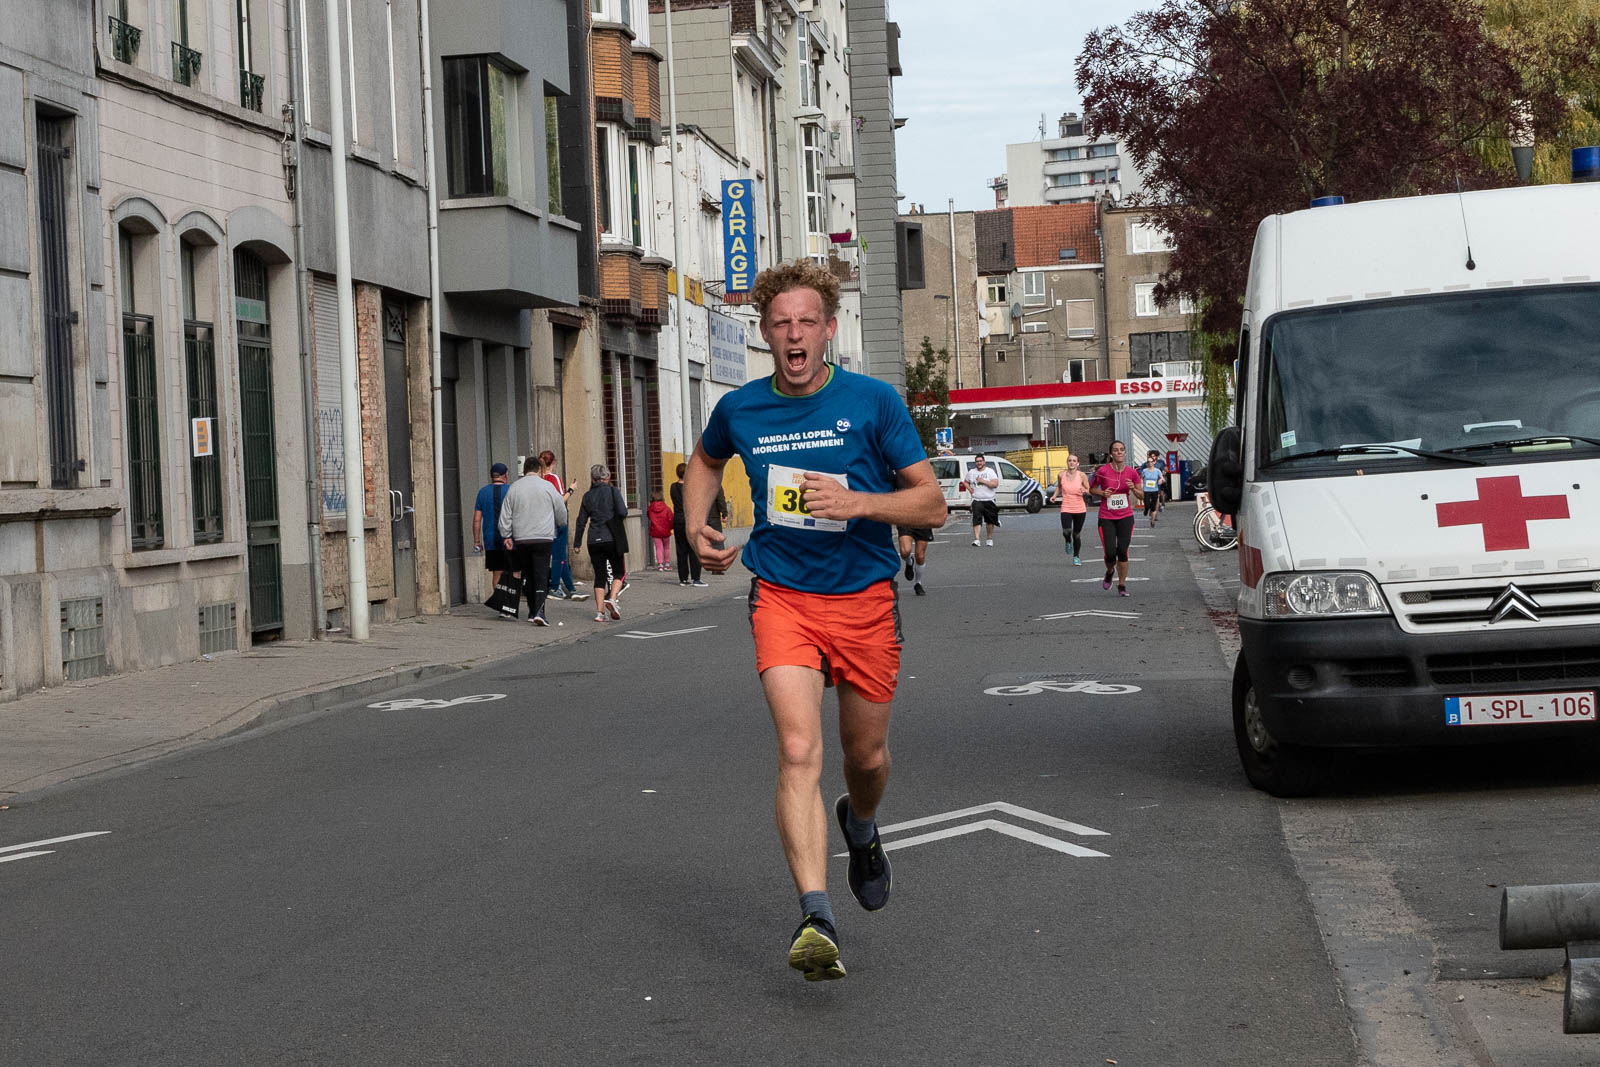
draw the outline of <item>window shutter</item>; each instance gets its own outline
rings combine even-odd
[[[342,406],[337,289],[335,279],[321,275],[312,275],[314,353],[316,370],[316,392],[319,460],[323,516],[343,516],[346,511]]]

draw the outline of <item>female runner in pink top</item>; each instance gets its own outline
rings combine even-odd
[[[1086,495],[1090,489],[1088,477],[1080,469],[1077,455],[1069,455],[1067,467],[1058,475],[1054,495],[1060,500],[1061,524],[1067,552],[1071,555],[1074,566],[1081,566],[1081,533],[1087,514]]]
[[[1103,589],[1110,589],[1114,571],[1117,577],[1119,595],[1127,597],[1128,551],[1134,524],[1134,504],[1143,502],[1142,479],[1137,470],[1126,465],[1126,445],[1120,440],[1111,443],[1111,462],[1100,467],[1091,479],[1091,490],[1100,497],[1098,527],[1103,547],[1106,570],[1102,585]]]

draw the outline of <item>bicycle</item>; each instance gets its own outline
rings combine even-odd
[[[1232,517],[1224,515],[1211,505],[1209,493],[1201,492],[1197,494],[1198,512],[1194,521],[1194,537],[1203,548],[1214,551],[1226,551],[1238,547],[1239,534]]]

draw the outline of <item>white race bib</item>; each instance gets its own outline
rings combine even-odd
[[[767,481],[766,520],[772,524],[797,529],[817,531],[845,531],[849,525],[846,520],[814,518],[806,508],[802,492],[806,471],[773,464],[768,467]],[[846,475],[818,472],[847,488],[848,483]]]
[[[1124,493],[1109,495],[1106,506],[1108,510],[1127,510],[1130,506],[1130,502],[1128,494]]]

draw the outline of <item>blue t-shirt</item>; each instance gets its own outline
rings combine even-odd
[[[498,532],[498,509],[495,497],[498,495],[503,499],[504,492],[508,489],[508,485],[491,483],[480,488],[476,498],[475,510],[484,513],[482,526],[484,545],[490,549],[503,547],[503,541]]]
[[[804,592],[834,594],[856,592],[895,574],[901,563],[889,524],[860,518],[843,523],[812,518],[804,510],[797,491],[798,473],[809,471],[842,476],[850,489],[873,494],[897,490],[896,472],[927,458],[906,406],[892,387],[874,378],[831,367],[828,383],[812,394],[799,398],[778,392],[771,377],[753,381],[722,398],[712,412],[701,438],[702,449],[715,460],[740,455],[748,474],[755,513],[754,528],[740,558],[751,571],[768,582]]]

